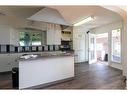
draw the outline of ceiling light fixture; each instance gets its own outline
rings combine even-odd
[[[79,22],[75,23],[74,26],[78,26],[90,21],[91,21],[95,18],[93,16],[89,16],[91,17],[88,17]]]

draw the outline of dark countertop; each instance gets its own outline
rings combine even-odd
[[[44,59],[54,58],[67,57],[71,56],[74,57],[74,54],[72,53],[61,53],[57,54],[33,54],[38,56],[35,58],[29,58],[27,59],[23,58],[19,58],[19,61],[28,61],[41,59],[46,60]]]

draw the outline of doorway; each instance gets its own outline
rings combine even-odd
[[[108,65],[108,33],[95,34],[89,33],[89,64],[95,63],[104,64]]]
[[[108,65],[108,33],[103,33],[101,34],[97,34],[96,37],[96,53],[97,59],[97,63],[105,64]]]

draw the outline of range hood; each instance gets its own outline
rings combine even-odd
[[[41,10],[30,17],[26,19],[28,19],[34,21],[40,21],[52,23],[64,25],[71,25],[66,21],[65,21],[61,14],[55,9],[50,8],[46,7],[42,9]]]

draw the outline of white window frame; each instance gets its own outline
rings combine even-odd
[[[122,55],[122,49],[121,51],[122,45],[122,28],[115,28],[117,29],[113,29],[111,32],[111,61],[117,63],[121,63],[122,58],[121,53]],[[112,33],[113,30],[117,30],[120,29],[120,61],[115,60],[114,61],[112,56],[113,54],[113,47],[112,49],[113,46]]]
[[[27,30],[23,29],[19,31],[19,33],[22,32],[30,32],[30,36],[31,35],[34,33],[35,33],[37,32],[30,29]],[[42,32],[43,32],[45,31],[37,30],[38,33],[41,33],[41,46],[42,44]],[[32,39],[30,37],[30,46],[35,46],[37,45],[32,45]],[[20,34],[19,37],[19,44],[21,47],[22,45],[20,45]],[[23,46],[24,46],[25,45],[23,45]]]

